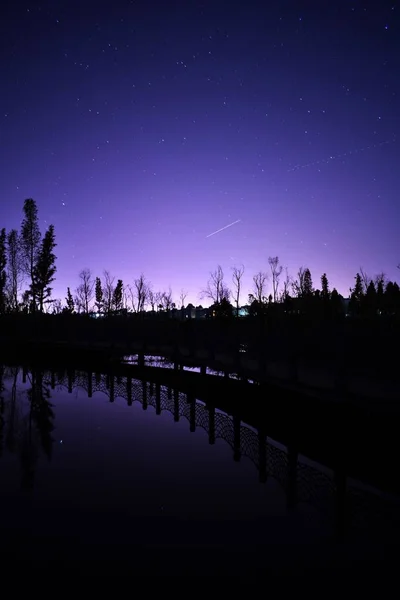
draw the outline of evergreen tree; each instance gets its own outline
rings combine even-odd
[[[95,284],[95,303],[97,310],[98,313],[102,312],[104,305],[104,299],[102,286],[100,277],[96,277]]]
[[[324,273],[321,277],[321,296],[323,299],[327,299],[330,297],[329,286],[329,285],[326,273]]]
[[[123,280],[119,279],[113,293],[113,302],[112,302],[114,310],[118,311],[122,309],[123,305]]]
[[[38,223],[38,212],[36,202],[32,199],[26,199],[23,207],[24,217],[21,228],[21,245],[24,263],[24,269],[30,280],[30,288],[28,292],[31,302],[31,308],[34,312],[37,307],[36,289],[35,282],[35,268],[37,261],[40,248],[41,235]]]
[[[7,262],[6,233],[5,227],[0,232],[0,314],[4,314],[6,310],[6,292],[7,274],[6,270]]]
[[[376,283],[376,308],[379,312],[383,311],[384,307],[384,302],[385,282],[385,281],[383,277],[379,277]]]
[[[40,312],[43,312],[44,303],[48,302],[51,296],[52,289],[49,285],[55,280],[56,267],[55,263],[56,257],[53,251],[56,246],[55,239],[54,226],[50,225],[46,232],[41,245],[34,271],[34,279],[32,297],[36,298]]]
[[[342,297],[334,287],[333,289],[330,296],[330,303],[331,307],[332,315],[337,316],[343,313],[344,309],[343,303],[343,299]]]
[[[368,315],[372,315],[376,314],[377,304],[377,294],[375,286],[372,280],[368,284],[365,296],[363,300],[363,307],[365,311]]]
[[[73,313],[75,309],[74,300],[69,287],[67,289],[66,304],[67,313],[68,311],[71,315]]]
[[[313,287],[312,278],[310,270],[307,267],[304,272],[303,291],[304,296],[308,297],[312,295],[313,293]]]
[[[19,236],[17,230],[13,229],[8,233],[7,240],[7,250],[8,272],[8,298],[10,307],[12,311],[17,312],[19,308],[18,292],[20,288],[22,269],[21,256],[20,252],[21,248]]]
[[[361,306],[362,300],[364,296],[363,291],[363,282],[360,273],[357,273],[355,279],[355,287],[349,291],[351,292],[349,307],[352,314],[360,314],[361,310]]]

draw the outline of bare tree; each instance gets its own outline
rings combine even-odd
[[[148,302],[150,305],[152,312],[154,312],[157,304],[156,299],[156,293],[153,289],[151,283],[148,283],[147,292],[147,296]]]
[[[292,279],[291,286],[292,284],[292,290],[295,296],[300,297],[304,295],[305,281],[305,276],[306,270],[307,269],[300,265],[297,275],[296,279]]]
[[[141,312],[144,310],[147,300],[148,290],[148,286],[147,282],[143,273],[142,273],[138,279],[135,279],[134,283],[136,294],[136,301],[137,312]]]
[[[79,273],[79,277],[81,281],[76,290],[75,304],[79,312],[89,313],[91,303],[93,299],[94,295],[94,283],[90,269],[86,268]]]
[[[103,283],[103,301],[104,311],[107,315],[112,311],[113,307],[114,285],[115,277],[111,276],[110,272],[108,270],[104,270],[103,275],[104,278]]]
[[[163,308],[162,299],[163,301],[163,292],[159,291],[158,291],[154,293],[154,300],[157,311],[161,308]]]
[[[289,274],[287,267],[285,270],[285,278],[283,282],[283,286],[281,296],[280,298],[282,302],[290,296],[290,289],[292,288],[293,284],[292,278]]]
[[[188,292],[182,288],[180,294],[179,298],[180,302],[180,308],[182,309],[184,308],[186,297],[187,299]]]
[[[133,311],[138,313],[144,311],[146,303],[149,299],[149,291],[151,288],[150,283],[147,282],[144,274],[141,274],[139,278],[135,279],[133,286],[128,286],[129,297],[130,297],[132,308]]]
[[[224,282],[224,274],[221,266],[219,264],[217,268],[214,272],[210,272],[210,277],[207,283],[207,287],[200,293],[201,298],[207,298],[211,300],[213,304],[218,304],[224,299],[229,300],[230,296],[230,291],[227,287]]]
[[[62,303],[60,299],[54,299],[52,303],[52,314],[61,314],[62,310],[63,310]]]
[[[298,271],[296,279],[292,279],[291,283],[292,289],[293,294],[298,297],[302,296],[302,292],[304,285],[304,275],[305,269],[301,266]]]
[[[134,287],[129,284],[128,283],[125,290],[127,303],[129,298],[133,313],[134,312],[136,312],[136,301]]]
[[[361,279],[363,286],[363,291],[365,294],[371,281],[371,279],[363,268],[364,267],[360,267],[360,273]]]
[[[244,273],[244,264],[239,267],[234,266],[232,269],[233,273],[232,274],[232,279],[234,287],[234,293],[233,293],[236,306],[236,316],[239,317],[239,312],[240,298],[242,281],[242,277]]]
[[[266,302],[266,286],[268,279],[267,273],[259,271],[256,275],[253,276],[253,291],[254,293],[249,296],[253,297],[260,305]]]
[[[279,263],[279,257],[277,256],[275,257],[269,257],[268,260],[271,270],[272,277],[273,297],[273,301],[277,303],[278,297],[278,292],[279,288],[280,278],[283,268]]]
[[[162,292],[161,296],[161,300],[160,304],[161,304],[163,309],[168,312],[169,311],[175,307],[172,296],[172,291],[170,287],[169,287],[168,291],[166,291]]]
[[[123,308],[127,310],[129,310],[128,305],[129,307],[129,301],[130,293],[129,286],[125,286],[127,287],[124,287],[123,296]]]

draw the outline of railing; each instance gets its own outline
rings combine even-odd
[[[159,416],[163,410],[170,412],[176,422],[183,418],[187,419],[191,433],[201,428],[207,431],[209,443],[214,444],[217,439],[222,439],[231,447],[234,460],[238,461],[245,456],[256,466],[260,483],[265,483],[270,476],[278,481],[286,493],[288,509],[304,502],[310,504],[336,523],[337,533],[346,529],[347,533],[367,531],[384,536],[396,535],[400,522],[400,500],[395,497],[382,494],[346,477],[343,472],[332,470],[312,463],[298,453],[295,447],[287,448],[277,443],[268,436],[264,428],[255,428],[243,423],[239,417],[229,415],[211,406],[196,400],[194,396],[160,384],[123,377],[77,372],[62,375],[46,374],[45,382],[53,389],[59,386],[67,387],[69,392],[78,387],[84,389],[89,396],[99,392],[107,395],[112,403],[117,398],[123,398],[129,406],[136,401],[141,403],[145,411],[151,405]]]

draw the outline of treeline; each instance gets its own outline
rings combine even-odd
[[[0,232],[0,314],[22,313],[89,314],[108,315],[118,313],[175,313],[178,309],[182,314],[195,310],[194,306],[185,302],[188,294],[183,288],[174,298],[172,290],[155,290],[151,282],[142,274],[134,280],[132,285],[115,278],[106,270],[101,276],[94,276],[88,267],[80,271],[78,286],[72,291],[68,286],[64,301],[52,297],[52,285],[56,275],[55,236],[54,226],[50,225],[43,235],[40,230],[37,205],[33,199],[26,199],[23,206],[23,218],[20,231],[13,229],[8,232],[3,228]],[[233,267],[230,280],[226,278],[221,265],[211,274],[199,297],[211,303],[206,316],[226,318],[237,316],[262,317],[269,315],[299,314],[320,316],[326,318],[347,314],[359,317],[393,316],[400,315],[400,289],[398,284],[387,279],[383,273],[371,278],[362,269],[356,274],[354,287],[349,290],[350,298],[345,300],[335,288],[331,289],[325,272],[320,279],[320,286],[315,289],[310,269],[301,267],[295,277],[291,276],[276,257],[268,257],[268,269],[254,274],[251,289],[247,294],[243,289],[244,266]]]

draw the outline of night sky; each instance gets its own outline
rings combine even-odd
[[[187,300],[198,305],[210,271],[220,263],[230,284],[232,266],[245,264],[245,302],[254,273],[268,269],[267,257],[277,255],[294,276],[300,266],[309,266],[316,286],[325,271],[331,284],[346,296],[360,265],[372,276],[382,271],[395,280],[400,259],[400,148],[400,6],[398,2],[316,1],[191,1],[49,1],[3,3],[0,12],[0,227],[20,227],[24,198],[37,200],[42,230],[52,222],[56,228],[58,268],[53,296],[64,299],[67,286],[76,289],[79,271],[88,266],[95,277],[106,269],[129,285],[142,271],[158,291],[171,287],[176,302],[182,287],[189,292]]]

